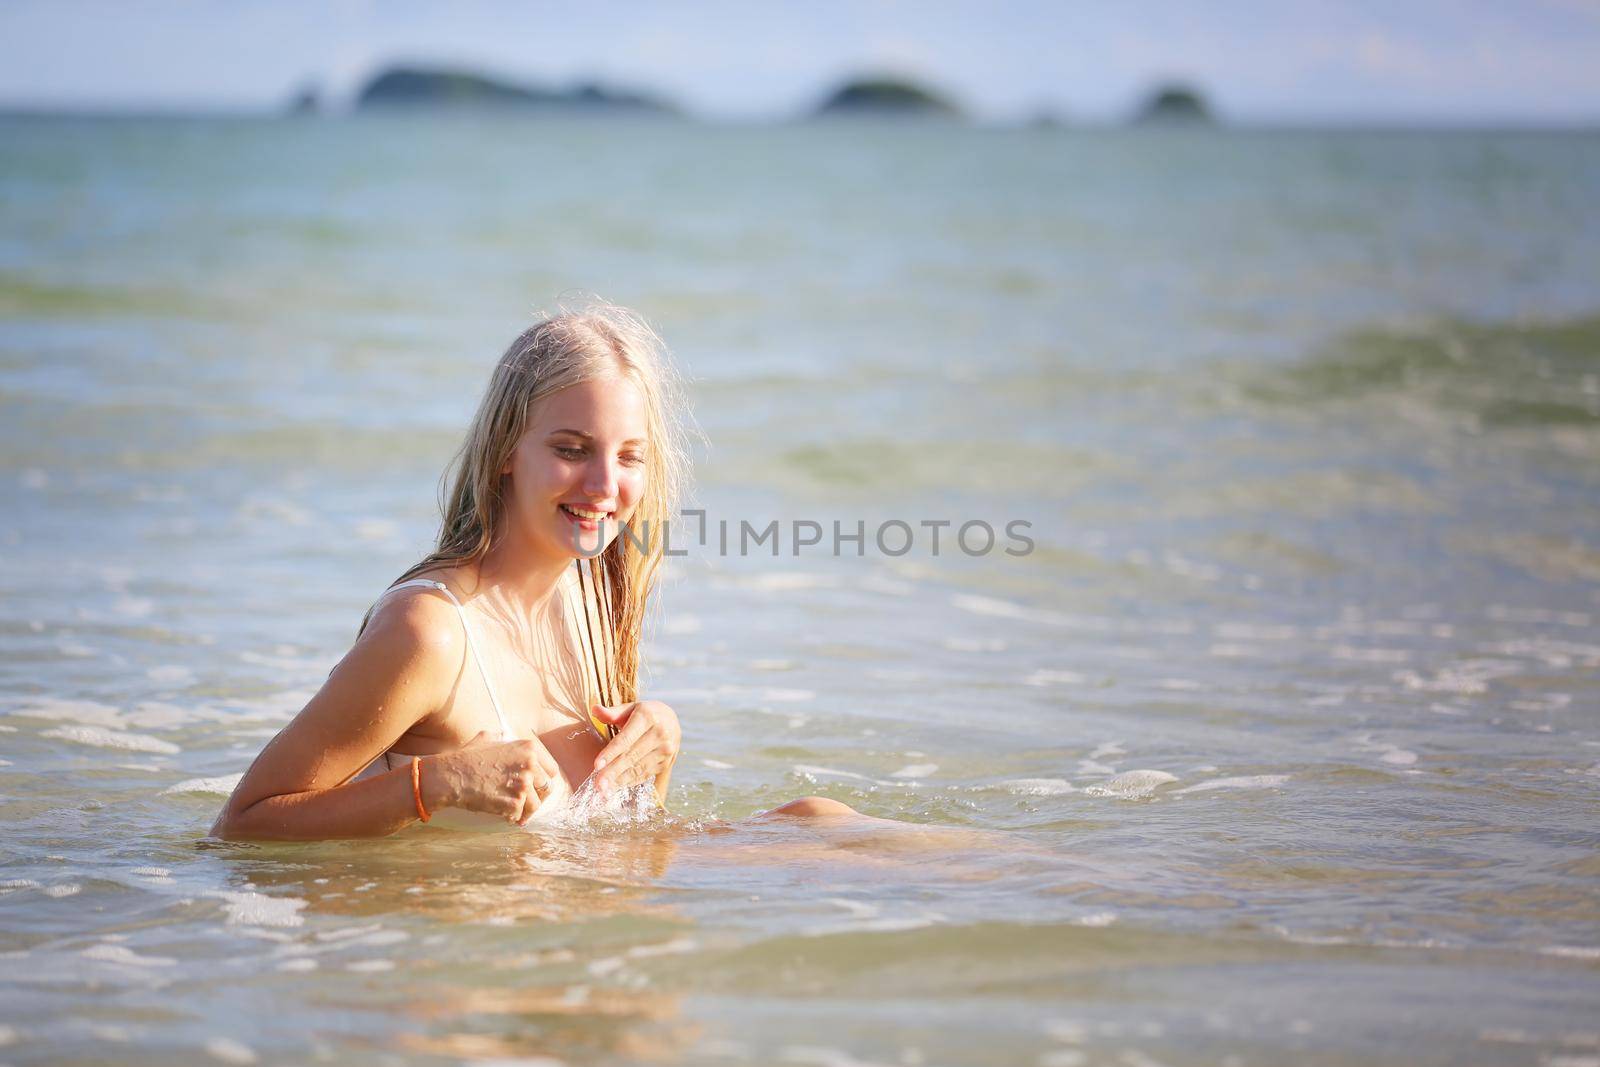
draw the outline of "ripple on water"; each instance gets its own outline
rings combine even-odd
[[[1286,774],[1231,777],[1209,780],[1174,791],[1174,795],[1178,795],[1221,790],[1242,790],[1276,788],[1288,781],[1290,776]]]
[[[307,906],[306,900],[290,897],[273,897],[254,891],[212,890],[201,895],[224,901],[226,922],[230,925],[270,927],[294,927],[303,925],[305,920],[299,912]]]
[[[1164,771],[1148,769],[1137,769],[1118,774],[1100,785],[1086,787],[1084,791],[1087,795],[1128,799],[1137,799],[1149,796],[1162,786],[1177,781],[1177,776]]]
[[[82,726],[62,726],[43,731],[39,736],[63,740],[87,746],[166,755],[176,754],[182,751],[178,745],[146,735]]]
[[[243,776],[243,772],[225,776],[196,778],[184,780],[167,787],[161,791],[163,795],[190,793],[219,794],[225,796],[230,796]]]
[[[1077,791],[1066,779],[1052,778],[1022,778],[1002,781],[1000,787],[1011,793],[1028,796],[1040,796],[1063,795]]]

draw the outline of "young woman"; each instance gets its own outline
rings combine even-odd
[[[602,800],[622,790],[631,803],[664,803],[681,739],[674,709],[638,694],[639,644],[644,613],[663,558],[662,524],[672,512],[684,465],[675,382],[656,334],[630,313],[604,305],[549,317],[518,336],[498,363],[455,464],[437,548],[398,579],[370,610],[354,645],[301,713],[265,747],[241,780],[211,831],[219,837],[245,839],[323,839],[386,835],[416,823],[502,826],[558,817],[580,798]],[[806,796],[764,815],[855,815],[847,804]]]

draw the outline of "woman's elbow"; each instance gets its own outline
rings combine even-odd
[[[232,841],[242,841],[266,839],[273,836],[262,823],[261,817],[263,813],[260,801],[241,805],[231,798],[218,814],[209,832],[211,837]]]
[[[235,811],[231,804],[224,806],[217,816],[209,831],[209,836],[217,839],[235,841],[248,839],[248,834],[243,831],[239,814]]]

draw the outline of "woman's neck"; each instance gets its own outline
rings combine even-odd
[[[531,552],[528,546],[510,538],[497,538],[494,544],[478,563],[479,593],[490,592],[507,607],[513,609],[522,617],[530,617],[548,603],[562,576],[571,564],[569,559],[544,557]]]

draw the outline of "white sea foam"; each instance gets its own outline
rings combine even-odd
[[[381,543],[393,540],[398,536],[398,528],[394,522],[385,519],[368,517],[357,521],[354,530],[355,537],[359,540],[374,543]]]
[[[1346,645],[1336,645],[1331,650],[1331,654],[1334,658],[1354,662],[1377,663],[1399,663],[1408,662],[1411,658],[1411,653],[1405,649],[1374,647],[1357,647]]]
[[[967,652],[996,652],[1005,650],[1008,646],[1004,640],[993,638],[983,638],[979,639],[969,638],[948,637],[942,640],[943,647],[952,651]]]
[[[968,594],[957,594],[951,598],[951,603],[957,608],[978,615],[1027,621],[1056,626],[1072,626],[1076,628],[1103,631],[1115,628],[1109,620],[1086,618],[1076,618],[1062,613],[1028,607],[1018,603],[997,598]]]
[[[1046,687],[1062,685],[1085,685],[1090,684],[1090,679],[1086,676],[1076,672],[1061,670],[1042,669],[1034,671],[1023,679],[1024,684],[1035,687]]]
[[[1505,660],[1475,659],[1442,668],[1429,676],[1412,670],[1397,671],[1392,677],[1407,688],[1416,691],[1450,693],[1461,695],[1479,695],[1487,692],[1492,681],[1518,672],[1523,667],[1519,662]]]
[[[46,698],[36,698],[28,703],[12,710],[9,714],[20,717],[29,717],[116,729],[126,726],[126,720],[121,710],[114,706],[95,701]]]
[[[868,918],[880,914],[881,908],[877,905],[863,901],[859,901],[841,897],[824,898],[822,902],[841,907],[850,912],[856,918]]]
[[[836,587],[838,583],[834,576],[814,573],[782,571],[774,571],[742,576],[737,582],[743,587],[762,591],[777,592]]]
[[[297,913],[308,905],[305,900],[289,897],[271,897],[258,892],[215,890],[206,892],[202,895],[223,900],[227,924],[232,925],[279,927],[294,927],[303,925],[304,917]]]
[[[732,769],[735,765],[720,760],[709,758],[702,758],[701,763],[708,768],[717,770]]]
[[[141,955],[123,945],[102,943],[86,948],[80,955],[90,959],[136,967],[163,967],[174,966],[179,961],[169,957]]]
[[[1556,945],[1542,947],[1538,950],[1541,954],[1558,957],[1589,960],[1600,960],[1600,946],[1579,946]]]
[[[209,1055],[225,1063],[240,1065],[250,1065],[258,1062],[258,1056],[250,1047],[232,1038],[216,1037],[206,1041],[204,1048]]]
[[[900,915],[882,916],[819,926],[799,931],[800,936],[819,937],[845,933],[882,932],[897,932],[928,927],[945,921],[945,917],[939,913],[928,912],[920,915]]]
[[[1125,755],[1127,751],[1120,741],[1109,741],[1100,743],[1088,756],[1088,760],[1101,760],[1108,756]]]
[[[903,767],[891,773],[889,777],[899,779],[918,779],[926,777],[936,771],[939,765],[930,763],[912,764]]]
[[[1060,795],[1075,792],[1074,788],[1067,780],[1056,778],[1023,778],[1003,781],[998,784],[1009,792],[1021,795],[1041,796]]]
[[[194,679],[194,673],[192,669],[186,666],[175,664],[166,664],[147,668],[146,676],[153,681],[163,685],[174,686],[184,686],[192,683]]]
[[[59,739],[93,747],[106,748],[161,754],[176,754],[182,751],[179,746],[150,736],[85,726],[62,726],[43,731],[40,736]]]
[[[1280,786],[1289,779],[1290,775],[1257,775],[1215,779],[1202,782],[1174,791],[1174,795],[1223,790],[1240,790],[1274,788]]]
[[[627,958],[644,958],[693,952],[699,948],[699,942],[689,937],[678,937],[665,942],[630,947],[626,952]]]
[[[120,615],[132,618],[144,618],[153,613],[155,603],[151,598],[125,596],[118,599],[112,603],[112,610]]]
[[[833,769],[815,765],[797,764],[792,769],[797,773],[813,777],[836,777],[864,781],[874,781],[871,777],[854,772]]]
[[[1086,787],[1085,793],[1095,796],[1114,796],[1126,799],[1134,799],[1149,796],[1162,786],[1178,780],[1176,776],[1164,771],[1147,769],[1135,769],[1116,775],[1101,785]]]
[[[1389,764],[1399,766],[1411,766],[1419,760],[1416,753],[1391,743],[1383,742],[1373,742],[1371,734],[1361,734],[1354,739],[1354,743],[1362,750],[1376,752],[1380,761]]]
[[[157,701],[141,701],[133,706],[124,716],[125,726],[147,730],[157,730],[172,729],[204,722],[231,721],[233,717],[210,707],[177,704]]]
[[[767,688],[756,691],[756,698],[761,701],[771,703],[788,703],[807,702],[815,699],[816,693],[812,690],[796,688]]]
[[[225,796],[230,795],[244,775],[240,772],[234,775],[188,779],[167,787],[161,791],[162,795],[170,795],[186,793],[198,793],[217,794]]]
[[[263,520],[289,526],[305,526],[313,520],[312,513],[289,501],[268,496],[253,495],[245,499],[235,510],[235,516],[253,526],[263,525]]]
[[[1292,640],[1298,636],[1298,628],[1292,625],[1263,624],[1244,622],[1220,622],[1212,628],[1215,635],[1226,640]]]

